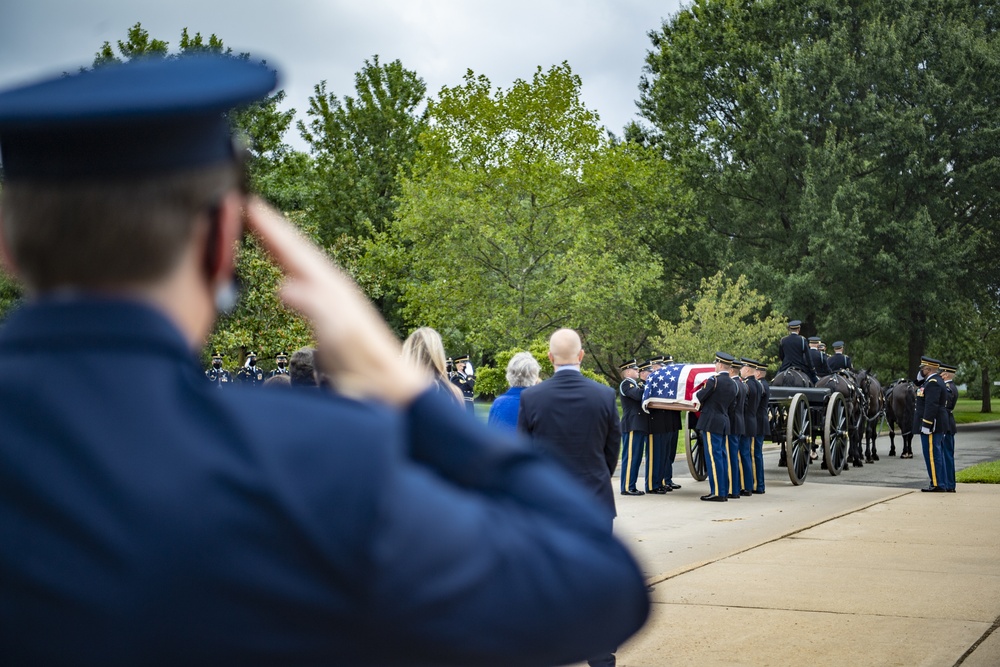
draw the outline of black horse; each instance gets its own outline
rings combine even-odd
[[[898,379],[884,390],[885,408],[885,415],[889,426],[890,448],[888,456],[896,456],[895,442],[895,428],[898,424],[902,439],[902,450],[899,458],[913,458],[912,447],[912,434],[913,415],[915,410],[916,390],[915,386],[912,382],[905,379]]]
[[[846,371],[839,372],[819,378],[815,386],[829,388],[843,396],[848,424],[849,450],[844,463],[846,468],[848,461],[855,467],[863,467],[861,451],[862,420],[861,399],[861,391],[855,379]],[[824,460],[824,469],[827,464]]]
[[[876,445],[879,424],[885,412],[885,402],[882,386],[873,374],[866,370],[860,370],[857,375],[857,383],[861,391],[862,414],[863,420],[862,429],[864,437],[864,454],[866,463],[872,463],[879,460]]]

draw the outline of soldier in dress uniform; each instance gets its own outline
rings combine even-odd
[[[622,408],[621,428],[622,434],[622,465],[620,473],[620,494],[628,496],[639,496],[644,494],[636,488],[639,468],[642,460],[644,444],[649,435],[649,416],[641,407],[644,383],[639,378],[639,362],[634,358],[619,365],[623,378],[619,386],[619,395]]]
[[[778,369],[779,373],[790,368],[798,369],[804,373],[815,383],[817,378],[809,357],[807,340],[799,334],[802,324],[800,320],[790,320],[788,324],[789,333],[779,341],[779,358],[782,362]]]
[[[264,373],[256,364],[256,354],[253,352],[249,352],[244,366],[239,369],[236,374],[236,383],[248,386],[262,386],[265,379]]]
[[[942,440],[942,452],[944,473],[943,478],[943,486],[947,492],[956,492],[955,465],[955,447],[956,421],[953,413],[958,397],[958,390],[954,380],[957,369],[955,365],[942,363],[940,369],[947,393],[947,397],[945,405],[948,425],[947,429]]]
[[[947,397],[944,381],[939,373],[940,361],[925,356],[921,358],[921,364],[919,373],[913,424],[913,433],[920,433],[922,450],[930,482],[929,486],[920,490],[926,492],[945,492],[944,467],[942,451],[943,438],[950,426],[945,405]]]
[[[232,380],[229,372],[223,368],[223,358],[219,351],[213,351],[211,367],[205,371],[206,378],[220,388],[231,383]]]
[[[268,378],[274,377],[277,375],[284,375],[289,373],[288,366],[288,355],[284,352],[280,352],[275,358],[277,367],[269,373]]]
[[[830,369],[827,358],[822,349],[823,344],[819,336],[808,337],[809,349],[809,359],[817,379],[831,375],[833,371]]]
[[[756,494],[765,494],[763,447],[764,436],[770,436],[770,425],[768,416],[769,384],[766,378],[767,368],[763,363],[755,362],[756,380],[760,383],[761,391],[758,407],[757,421],[758,433],[753,439],[752,448],[753,472],[754,485],[752,490]]]
[[[734,359],[732,355],[722,352],[717,352],[714,358],[716,373],[707,380],[704,387],[696,393],[696,408],[701,411],[698,420],[698,428],[703,432],[706,468],[710,487],[710,493],[700,497],[702,501],[719,502],[726,502],[729,494],[729,480],[726,459],[726,437],[730,433],[729,410],[737,395],[736,385],[730,377],[729,370]]]
[[[469,358],[468,354],[454,358],[455,372],[451,377],[451,382],[457,386],[462,393],[466,409],[470,415],[474,415],[475,411],[474,404],[474,390],[475,380],[473,376],[466,373]]]
[[[833,371],[844,369],[853,370],[851,358],[844,353],[845,345],[843,341],[835,341],[833,344],[834,354],[830,356],[828,362],[829,368]]]
[[[755,481],[753,455],[753,442],[759,432],[758,418],[760,401],[762,389],[756,378],[756,362],[748,358],[741,358],[742,365],[740,377],[746,389],[746,400],[744,410],[744,434],[739,440],[740,490],[740,496],[752,496]]]
[[[729,488],[728,497],[732,499],[740,499],[742,489],[740,459],[740,442],[745,433],[744,413],[747,397],[747,388],[739,376],[743,365],[740,359],[734,359],[729,368],[729,373],[738,393],[729,408],[730,432],[727,437],[727,448],[729,472]]]
[[[674,483],[672,476],[673,465],[676,459],[679,436],[679,432],[681,428],[681,412],[672,410],[653,410],[651,414],[651,436],[654,442],[654,446],[663,452],[661,487],[667,492],[682,488],[679,484]],[[673,355],[659,355],[653,359],[657,369],[662,368],[673,363]]]

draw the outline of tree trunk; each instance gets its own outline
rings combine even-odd
[[[926,343],[926,338],[924,326],[924,314],[911,311],[911,325],[909,329],[908,344],[908,378],[912,379],[916,378],[921,358],[924,354]]]
[[[989,371],[988,367],[984,364],[982,368],[982,378],[981,383],[982,392],[981,413],[987,414],[992,412],[991,407],[991,394],[992,384],[990,380]]]

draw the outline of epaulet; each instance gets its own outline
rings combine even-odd
[[[934,376],[932,376],[926,380],[928,383],[933,382],[938,382],[938,378]]]

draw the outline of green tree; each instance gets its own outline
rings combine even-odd
[[[321,238],[328,243],[343,233],[365,237],[385,230],[394,213],[399,190],[398,175],[408,175],[418,147],[418,137],[426,124],[426,112],[421,109],[425,102],[426,85],[415,72],[405,69],[399,59],[383,65],[376,54],[355,76],[356,97],[344,96],[343,101],[327,90],[325,81],[316,85],[307,112],[309,123],[299,121],[298,127],[316,159],[319,183],[313,206],[313,214],[319,225]]]
[[[597,116],[580,102],[580,81],[565,63],[543,72],[539,67],[531,81],[517,80],[509,90],[494,90],[486,77],[468,72],[462,85],[444,89],[430,105],[430,120],[411,177],[403,179],[399,208],[383,258],[389,256],[404,282],[405,314],[409,321],[436,327],[449,345],[488,351],[507,349],[535,340],[562,326],[574,327],[583,334],[590,364],[606,355],[593,353],[616,349],[610,356],[621,357],[623,340],[633,340],[649,316],[641,295],[660,288],[661,267],[643,240],[661,229],[667,166],[638,144],[613,145],[601,132]]]
[[[769,299],[749,286],[749,280],[741,275],[734,281],[728,280],[722,271],[703,281],[697,297],[691,304],[681,305],[679,321],[675,323],[657,318],[658,335],[652,337],[653,344],[660,349],[668,351],[678,362],[710,363],[717,351],[725,351],[737,357],[748,357],[769,365],[777,361],[774,351],[777,343],[785,332],[786,317],[772,309]]]
[[[789,0],[697,0],[650,34],[653,46],[641,85],[640,109],[652,128],[632,127],[626,135],[659,147],[681,173],[714,239],[715,261],[747,276],[782,308],[822,331],[836,330],[854,343],[854,353],[888,353],[890,366],[913,367],[984,281],[996,282],[996,191],[999,116],[997,14],[987,2],[912,0]]]
[[[204,352],[206,362],[212,350],[222,351],[229,365],[241,365],[248,351],[256,352],[265,368],[277,353],[312,344],[312,336],[305,321],[283,307],[276,295],[281,273],[254,240],[248,237],[240,252],[236,273],[243,287],[239,304],[233,313],[219,319]],[[244,138],[249,155],[246,167],[251,188],[284,210],[300,211],[289,216],[306,233],[316,239],[316,231],[301,212],[309,195],[302,189],[310,183],[312,165],[307,155],[292,150],[283,139],[294,117],[294,109],[281,111],[278,107],[284,99],[284,91],[278,91],[261,101],[229,112],[229,119],[234,131]],[[151,38],[138,22],[128,31],[127,40],[117,42],[117,54],[107,41],[95,56],[94,67],[111,65],[139,57],[171,58],[203,53],[212,53],[249,60],[250,54],[235,54],[214,33],[205,39],[200,33],[190,34],[187,28],[182,29],[178,53],[170,53],[168,42]]]

